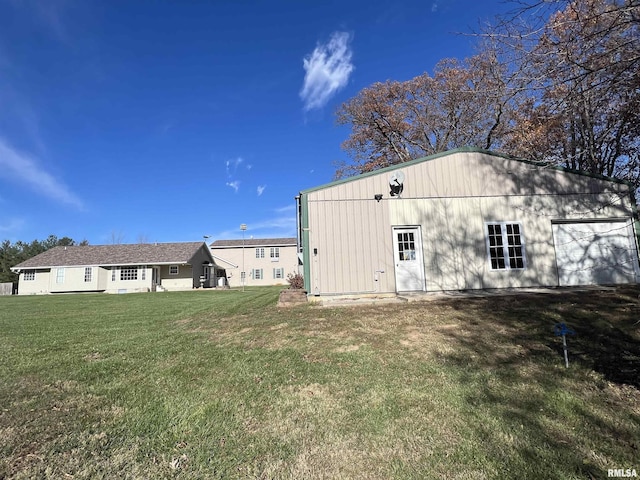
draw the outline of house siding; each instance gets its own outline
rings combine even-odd
[[[247,274],[245,286],[287,285],[287,275],[298,273],[298,258],[296,245],[264,244],[256,245],[247,241],[244,248],[244,262],[242,246],[224,247],[211,247],[212,254],[218,258],[224,260],[223,264],[226,268],[228,285],[232,287],[242,287],[241,274],[243,264]],[[270,257],[270,248],[279,248],[279,256],[276,261]],[[264,258],[256,258],[256,248],[264,248]],[[258,280],[252,273],[257,269],[261,269],[264,277]],[[274,278],[274,269],[282,269],[282,278]]]
[[[396,292],[393,235],[393,226],[410,226],[421,227],[426,291],[541,286],[554,286],[558,283],[552,227],[553,220],[621,219],[631,224],[633,212],[628,185],[475,151],[461,151],[430,160],[399,165],[395,168],[302,192],[303,226],[310,228],[304,241],[308,290],[314,295]],[[522,225],[525,244],[526,268],[521,270],[490,270],[485,231],[487,222],[516,222]],[[405,174],[404,188],[400,197],[389,196],[389,175],[398,169]],[[382,201],[375,200],[375,194],[383,194]]]
[[[49,269],[28,269],[31,271],[35,270],[35,279],[25,281],[24,279],[26,271],[21,272],[19,276],[18,291],[18,295],[31,295],[48,293],[49,283]]]
[[[61,246],[50,249],[11,268],[19,274],[19,294],[33,294],[98,291],[109,293],[145,292],[154,290],[154,279],[167,290],[183,290],[201,286],[212,287],[216,285],[215,272],[224,270],[214,262],[209,250],[204,242],[181,242],[183,243],[106,245],[86,246]],[[206,268],[215,273],[209,280],[201,283],[201,278]],[[35,270],[35,280],[25,280],[25,273]],[[178,265],[178,275],[171,275],[169,271],[170,265]],[[122,275],[123,269],[135,269],[136,275]],[[85,272],[86,268],[91,268],[91,279],[85,282]],[[153,275],[157,271],[159,276]]]
[[[178,264],[178,274],[174,275],[170,274],[170,265],[164,265],[160,267],[161,285],[169,290],[185,290],[194,288],[195,284],[193,268],[190,265]]]

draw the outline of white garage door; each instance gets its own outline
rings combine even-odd
[[[638,266],[632,227],[629,221],[611,222],[565,223],[552,224],[558,271],[559,286],[579,285],[635,283]]]

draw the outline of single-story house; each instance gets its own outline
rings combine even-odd
[[[218,286],[218,278],[225,278],[224,268],[216,264],[205,242],[184,242],[179,243],[128,244],[73,246],[61,246],[55,247],[12,267],[12,271],[19,273],[18,295],[78,292],[95,292],[120,293],[192,289]]]
[[[226,269],[228,286],[237,287],[244,285],[250,286],[283,285],[287,283],[287,276],[298,272],[298,257],[297,238],[271,238],[255,239],[217,240],[210,244],[210,249],[215,260]]]
[[[462,148],[418,159],[302,191],[297,198],[306,290],[313,296],[531,287],[639,283],[637,213],[631,185],[618,180],[514,158],[474,148]]]

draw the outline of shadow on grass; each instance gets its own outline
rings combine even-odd
[[[473,428],[480,437],[485,439],[486,455],[495,458],[505,455],[499,474],[518,474],[518,468],[537,463],[544,465],[538,478],[564,478],[562,472],[570,471],[582,478],[602,478],[607,476],[607,469],[636,462],[640,451],[640,422],[638,396],[640,385],[640,288],[632,286],[600,291],[571,291],[552,294],[533,294],[449,300],[449,305],[463,321],[459,329],[445,331],[457,349],[442,356],[442,361],[459,367],[461,381],[468,385],[466,405],[476,421]],[[554,336],[553,326],[562,321],[577,332],[568,338],[570,367],[565,369],[561,337]],[[496,437],[495,423],[502,425],[502,432],[514,432]]]

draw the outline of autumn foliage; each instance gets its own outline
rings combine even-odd
[[[351,126],[351,133],[342,146],[352,160],[337,165],[336,178],[370,171],[460,146],[473,146],[620,178],[639,184],[640,112],[640,0],[583,0],[568,2],[546,0],[527,4],[507,20],[503,18],[495,27],[478,37],[482,40],[477,54],[465,60],[445,59],[436,64],[432,75],[426,73],[405,81],[388,81],[372,85],[341,106],[337,113],[337,123]],[[555,9],[543,14],[543,8]]]

